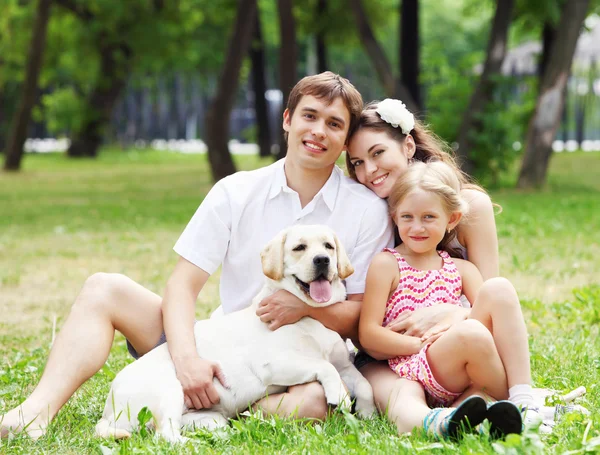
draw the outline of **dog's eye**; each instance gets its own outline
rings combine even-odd
[[[333,250],[334,248],[330,243],[326,242],[324,245],[326,249],[330,249]]]
[[[293,251],[304,251],[306,249],[306,245],[302,244],[300,244],[294,248],[293,247]]]

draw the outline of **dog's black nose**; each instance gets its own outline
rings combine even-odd
[[[330,259],[328,256],[324,255],[318,255],[313,258],[313,264],[316,266],[317,270],[326,270],[330,263]]]

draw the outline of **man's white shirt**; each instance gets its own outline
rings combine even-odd
[[[336,166],[327,182],[311,202],[302,208],[298,194],[287,186],[283,159],[265,168],[247,172],[238,172],[217,182],[202,202],[175,245],[174,250],[182,257],[210,274],[214,273],[221,264],[220,296],[223,312],[228,313],[242,309],[250,305],[252,299],[260,290],[264,283],[260,255],[262,248],[281,230],[292,225],[303,224],[325,224],[333,229],[344,246],[355,271],[346,281],[348,294],[363,294],[368,267],[373,256],[384,248],[393,246],[393,228],[388,212],[387,203],[362,185],[350,179]]]

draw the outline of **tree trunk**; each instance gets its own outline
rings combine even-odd
[[[317,18],[319,21],[319,27],[316,34],[316,43],[317,65],[317,72],[320,73],[327,71],[328,67],[327,58],[327,52],[325,40],[325,31],[326,25],[323,19],[327,17],[327,0],[318,0],[317,7]]]
[[[251,40],[257,6],[256,0],[240,0],[232,36],[230,40],[223,68],[218,80],[216,94],[210,105],[205,119],[206,131],[206,142],[208,150],[208,157],[211,168],[212,176],[215,182],[235,172],[236,168],[228,148],[229,128],[229,116],[233,107],[238,88],[240,70],[244,57],[247,55]]]
[[[31,112],[35,103],[39,75],[43,60],[43,55],[45,47],[47,26],[50,15],[51,0],[39,0],[34,21],[33,32],[27,63],[21,98],[14,118],[8,138],[4,168],[8,171],[15,171],[19,170],[23,152],[23,148],[27,135],[27,130],[31,117]]]
[[[576,46],[583,22],[588,10],[589,0],[572,0],[565,2],[557,30],[555,39],[542,82],[534,113],[529,125],[525,143],[525,151],[517,185],[520,188],[540,187],[545,183],[549,162],[552,151],[552,144],[559,126],[562,111],[564,104],[564,90],[567,83]]]
[[[585,120],[586,102],[587,96],[585,95],[583,96],[576,96],[575,111],[575,139],[577,142],[580,149],[585,136]]]
[[[497,5],[487,49],[487,54],[482,73],[471,97],[463,118],[458,137],[458,156],[463,171],[471,175],[474,170],[474,164],[471,157],[473,153],[472,146],[472,136],[482,129],[480,117],[483,113],[486,106],[493,96],[495,85],[493,78],[499,74],[506,54],[508,31],[514,6],[514,0],[497,0]]]
[[[5,122],[4,101],[3,97],[3,93],[0,89],[0,154],[4,154],[5,152],[5,132],[3,128],[4,122]]]
[[[5,121],[6,115],[6,104],[4,92],[0,87],[0,155],[5,153],[5,148],[6,132],[4,128]],[[1,72],[4,62],[0,55],[0,70]],[[5,86],[3,90],[6,90]]]
[[[259,156],[264,157],[271,156],[271,151],[270,130],[268,120],[268,113],[265,95],[266,90],[265,73],[264,44],[262,34],[259,14],[256,12],[254,22],[254,35],[250,52],[252,71],[252,86],[254,94],[254,105],[256,118],[257,132],[257,139],[259,147]]]
[[[278,8],[280,35],[279,66],[279,75],[280,89],[282,92],[282,108],[285,109],[290,91],[296,83],[297,75],[296,71],[297,61],[296,28],[295,19],[293,13],[292,0],[278,0]],[[279,159],[283,158],[287,152],[287,144],[282,127],[280,125],[280,138],[279,151],[277,157]]]
[[[99,77],[96,85],[87,98],[86,103],[87,107],[84,120],[81,129],[75,135],[67,152],[68,157],[95,157],[102,142],[106,127],[109,123],[113,109],[119,97],[125,88],[132,58],[131,49],[124,43],[116,44],[112,43],[108,44],[102,34],[99,38],[99,48],[100,62]]]
[[[421,110],[422,104],[419,81],[420,67],[420,39],[419,16],[419,0],[402,0],[401,5],[401,11],[399,57],[401,80],[405,86],[417,107]]]
[[[402,100],[410,111],[416,112],[418,107],[408,90],[400,80],[394,77],[391,65],[385,54],[383,49],[377,41],[367,19],[366,13],[362,5],[361,0],[350,0],[350,4],[356,21],[360,38],[365,50],[375,69],[386,96],[393,98],[398,98]]]
[[[542,50],[540,59],[538,69],[539,86],[541,86],[541,82],[544,76],[544,75],[552,49],[552,46],[556,39],[556,27],[552,24],[548,22],[545,22],[543,27],[542,36]]]

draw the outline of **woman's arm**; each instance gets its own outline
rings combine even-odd
[[[468,261],[457,259],[453,259],[461,276],[462,282],[462,291],[470,303],[475,301],[478,293],[483,283],[483,279],[481,273],[475,265]]]
[[[473,263],[479,270],[484,280],[499,276],[499,265],[498,242],[494,211],[492,203],[488,195],[479,191],[472,189],[463,189],[462,195],[469,205],[469,212],[467,220],[464,224],[459,225],[457,233],[459,242],[467,249],[469,261]]]
[[[359,340],[362,347],[369,353],[380,360],[402,355],[410,355],[418,352],[422,346],[421,338],[399,334],[382,326],[387,301],[391,292],[397,285],[399,279],[398,274],[398,266],[395,258],[390,253],[379,253],[372,261],[367,274],[365,291],[359,321]]]

